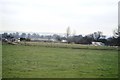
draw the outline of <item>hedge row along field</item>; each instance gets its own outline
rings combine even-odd
[[[3,62],[2,60],[3,70],[2,77],[5,78],[117,78],[118,76],[118,51],[116,50],[100,50],[82,49],[63,48],[53,48],[49,47],[35,46],[35,44],[36,43],[30,43],[30,45],[34,45],[34,46],[16,45],[3,44],[2,50],[2,54]],[[36,45],[39,45],[43,43],[38,44],[38,42]],[[65,43],[64,45],[66,45]]]
[[[20,42],[20,44],[24,45],[28,46],[26,45],[31,46],[29,45],[33,46],[37,46],[48,47],[63,48],[67,48],[80,49],[86,49],[99,50],[118,50],[118,47],[106,46],[97,46],[89,45],[75,44],[59,43],[45,42]]]

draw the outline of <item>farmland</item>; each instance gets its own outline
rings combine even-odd
[[[54,44],[48,44],[46,45],[42,43],[41,44],[35,43],[27,43],[24,46],[22,42],[21,45],[15,45],[3,44],[2,51],[3,61],[2,66],[3,64],[3,70],[2,77],[5,78],[114,78],[118,77],[118,53],[116,49],[115,48],[107,47],[103,47],[85,46],[74,45],[62,44],[58,44],[52,45]]]

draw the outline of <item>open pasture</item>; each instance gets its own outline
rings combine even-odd
[[[35,44],[34,42],[31,46],[30,44],[28,45],[27,43],[27,46],[23,45],[13,45],[3,44],[2,50],[2,54],[3,62],[2,60],[3,70],[2,77],[5,78],[114,78],[118,77],[118,52],[117,50],[113,50],[107,49],[109,50],[103,50],[81,49],[68,48],[62,47],[62,48],[39,46],[39,44]]]

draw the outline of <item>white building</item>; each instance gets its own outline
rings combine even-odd
[[[92,42],[92,45],[97,46],[104,46],[105,44],[101,42]]]
[[[63,43],[67,43],[67,40],[62,40],[61,42]]]

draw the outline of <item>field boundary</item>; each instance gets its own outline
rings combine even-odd
[[[21,44],[19,45],[32,46],[36,46],[45,47],[58,48],[65,48],[78,49],[83,49],[96,50],[119,50],[119,48],[118,47],[108,46],[98,46],[88,45],[74,44],[60,43],[55,43],[41,42],[21,42],[17,45]]]

